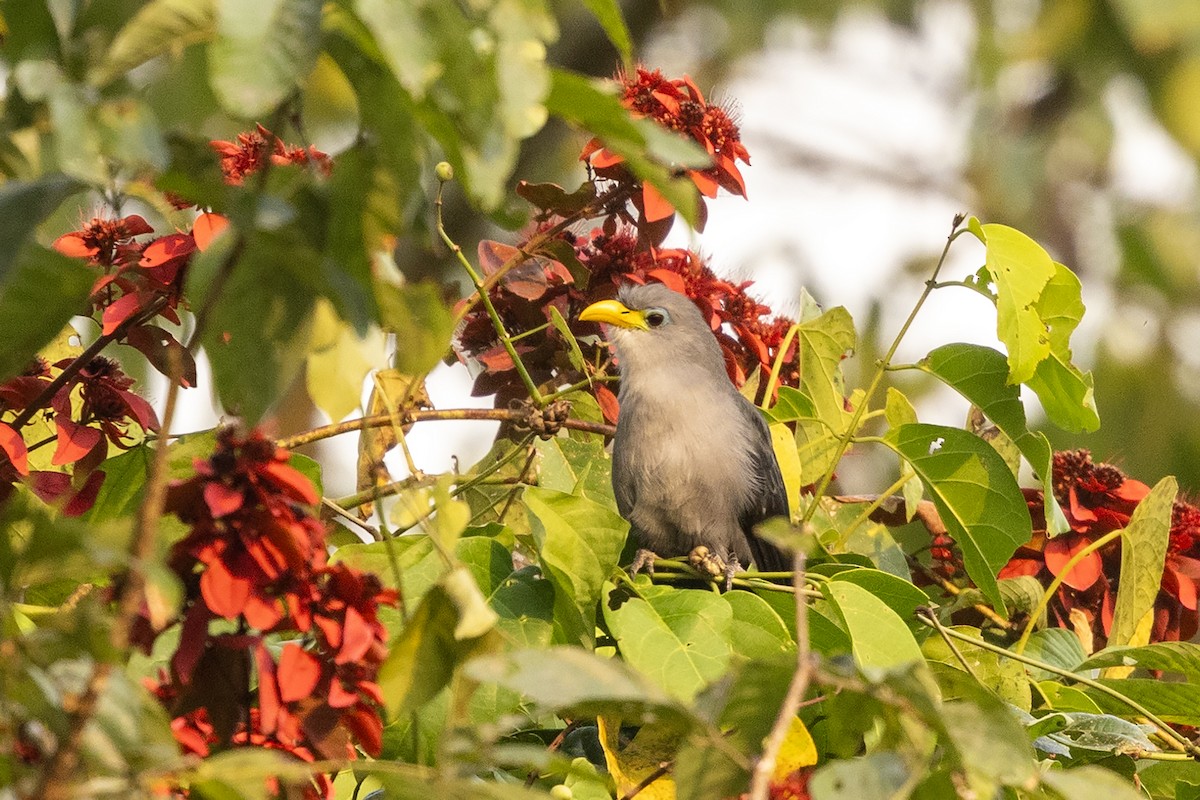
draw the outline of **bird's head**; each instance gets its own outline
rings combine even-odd
[[[643,285],[627,284],[620,289],[616,298],[591,304],[579,316],[579,320],[605,323],[609,340],[615,345],[622,374],[642,368],[660,370],[670,367],[703,369],[724,375],[724,364],[720,349],[710,327],[696,306],[689,298],[657,282]]]

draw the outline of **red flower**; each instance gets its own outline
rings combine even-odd
[[[1068,572],[1066,565],[1105,534],[1125,528],[1138,504],[1149,492],[1148,485],[1126,476],[1110,464],[1094,464],[1088,450],[1056,451],[1053,460],[1053,486],[1072,530],[1050,539],[1046,534],[1041,490],[1024,489],[1034,526],[1033,539],[1018,550],[999,574],[1000,579],[1031,575],[1048,584],[1052,577],[1061,577],[1062,584],[1050,607],[1055,624],[1071,628],[1070,613],[1076,610],[1091,621],[1093,637],[1098,647],[1104,643],[1111,627],[1116,585],[1120,575],[1120,538],[1084,555]],[[1155,603],[1155,622],[1151,641],[1174,640],[1193,636],[1197,628],[1197,583],[1200,579],[1200,509],[1178,500],[1173,507],[1168,551],[1160,592]]]
[[[135,423],[144,431],[158,431],[159,425],[155,411],[146,400],[130,390],[134,380],[123,372],[117,362],[98,355],[79,371],[76,376],[57,392],[50,403],[54,410],[58,445],[51,462],[56,465],[72,464],[88,458],[87,464],[93,467],[106,457],[108,442],[124,450],[137,442],[127,434],[130,423]],[[72,359],[64,359],[53,365],[60,370],[72,363]],[[78,388],[79,405],[76,413],[73,397]]]
[[[218,140],[210,141],[210,147],[221,156],[221,168],[227,184],[242,185],[246,176],[258,172],[269,157],[272,164],[279,165],[295,164],[312,166],[323,175],[327,176],[331,171],[332,165],[328,155],[311,146],[305,148],[286,145],[282,140],[260,124],[256,124],[256,130],[238,134],[234,142]]]
[[[645,117],[702,145],[713,159],[713,166],[702,170],[690,169],[685,172],[703,196],[715,198],[719,187],[745,198],[746,190],[737,162],[749,163],[749,154],[740,139],[740,129],[725,109],[707,102],[699,89],[689,77],[668,81],[659,70],[650,71],[639,66],[633,74],[620,76],[622,87],[622,103],[638,117]],[[601,177],[621,181],[629,180],[622,157],[606,149],[600,139],[592,139],[580,155]],[[643,220],[650,223],[670,218],[676,210],[652,185],[643,184],[640,197],[635,202],[641,210]]]
[[[146,220],[137,214],[118,219],[94,218],[81,229],[61,236],[53,242],[53,248],[64,255],[75,258],[84,258],[93,264],[111,266],[125,263],[140,253],[140,246],[132,241],[135,236],[154,232]]]

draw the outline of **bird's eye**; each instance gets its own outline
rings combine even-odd
[[[666,322],[667,318],[664,312],[656,310],[653,310],[646,313],[645,318],[647,324],[652,328],[656,328],[660,327]]]

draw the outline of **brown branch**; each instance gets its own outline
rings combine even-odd
[[[528,412],[521,409],[412,409],[399,414],[399,424],[406,425],[418,422],[440,420],[470,420],[495,421],[515,423],[527,419]],[[324,426],[277,440],[276,445],[290,450],[310,443],[346,433],[360,431],[364,428],[385,427],[392,425],[395,420],[393,415],[384,413]],[[561,423],[563,427],[604,436],[612,436],[615,432],[615,426],[576,419],[568,419]]]
[[[111,333],[101,335],[57,375],[36,398],[9,424],[15,430],[19,430],[40,410],[48,404],[57,392],[86,366],[109,344],[123,336],[130,327],[147,321],[155,316],[167,303],[167,297],[159,297],[141,313],[133,315],[118,325]]]

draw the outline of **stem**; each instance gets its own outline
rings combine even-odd
[[[413,409],[404,411],[401,417],[401,424],[406,425],[418,422],[438,420],[474,420],[512,422],[520,422],[528,415],[520,409]],[[346,433],[359,431],[363,429],[391,425],[394,419],[393,415],[384,413],[319,427],[312,430],[277,440],[277,445],[290,450],[310,443]],[[576,419],[568,419],[562,423],[565,428],[611,437],[615,431],[615,426]]]
[[[797,644],[796,667],[788,690],[771,731],[765,740],[763,753],[754,765],[749,794],[750,800],[767,800],[771,778],[774,772],[779,753],[799,709],[812,678],[814,664],[810,656],[807,604],[804,585],[805,580],[806,556],[803,549],[797,548],[793,556],[793,587],[795,591]]]
[[[869,519],[872,514],[888,499],[903,489],[903,487],[913,476],[901,476],[896,482],[881,493],[865,507],[861,513],[846,527],[839,537],[837,546],[842,549],[850,537],[859,526]]]
[[[762,402],[761,409],[767,410],[772,401],[782,365],[788,351],[800,328],[800,323],[795,323],[789,329],[781,343],[775,360],[772,365]]]
[[[1071,680],[1110,697],[1126,706],[1158,727],[1161,735],[1180,751],[1194,758],[1200,758],[1200,748],[1195,745],[1173,729],[1166,723],[1134,700],[1107,685],[1057,666],[1024,655],[942,626],[930,608],[918,608],[917,620],[947,636],[963,641],[1034,668],[1043,670]]]
[[[1023,653],[1036,624],[1046,610],[1050,601],[1056,593],[1066,577],[1073,569],[1079,563],[1086,557],[1122,535],[1126,529],[1118,529],[1107,534],[1091,543],[1070,558],[1046,588],[1041,597],[1038,604],[1030,614],[1029,620],[1022,634],[1014,646],[1014,652]]]
[[[881,361],[859,405],[855,410],[844,432],[840,436],[830,467],[824,473],[813,494],[813,501],[807,506],[801,520],[804,524],[812,521],[821,499],[831,483],[836,466],[844,455],[865,415],[871,399],[877,390],[886,372],[886,367],[891,361],[919,312],[937,284],[937,277],[944,265],[950,248],[957,235],[958,227],[956,218],[956,224],[947,239],[937,263],[920,296]]]
[[[435,201],[436,215],[436,228],[441,239],[452,252],[468,274],[499,338],[505,350],[511,359],[534,404],[539,408],[544,407],[545,401],[518,354],[511,338],[491,299],[488,289],[463,252],[461,247],[451,239],[444,226],[442,215],[442,194],[445,183],[440,183]]]

